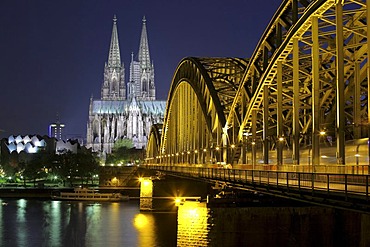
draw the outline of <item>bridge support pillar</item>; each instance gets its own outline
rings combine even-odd
[[[256,165],[256,125],[257,113],[254,109],[252,112],[252,141],[251,146],[252,144],[251,152],[252,150],[252,168],[254,169]]]
[[[345,164],[345,114],[344,109],[345,105],[344,90],[344,52],[343,48],[344,44],[343,31],[343,7],[341,1],[337,1],[336,6],[336,52],[337,56],[336,57],[336,89],[337,98],[336,96],[337,114],[336,120],[337,150],[337,162],[340,166]]]
[[[264,164],[269,164],[269,144],[268,137],[269,121],[268,116],[269,118],[269,89],[267,85],[265,85],[263,91],[264,98],[263,101],[263,108],[264,106],[263,115],[263,148],[264,160]]]
[[[282,62],[278,60],[277,65],[277,134],[277,164],[278,166],[283,164],[283,143],[284,139],[283,134],[283,120],[282,115],[283,117],[282,100],[282,79],[283,81],[282,74]]]
[[[151,177],[144,177],[140,179],[141,184],[140,185],[140,210],[145,211],[149,211],[153,209],[153,198],[152,200],[153,194],[153,181],[149,178]]]
[[[312,20],[312,117],[313,121],[312,126],[312,161],[313,171],[315,171],[314,167],[320,163],[319,132],[320,134],[320,92],[319,69],[320,64],[319,61],[319,48],[318,25],[318,17],[313,15]]]
[[[300,93],[299,66],[299,42],[298,38],[293,38],[293,97],[294,95],[293,102],[293,164],[295,165],[299,165],[300,161],[299,141],[300,137],[300,120],[299,122],[300,114],[299,112],[300,108],[300,99],[299,95]]]

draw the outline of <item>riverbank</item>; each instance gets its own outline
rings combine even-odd
[[[51,194],[58,191],[63,192],[73,192],[74,188],[65,187],[61,188],[52,188],[54,187],[46,188],[34,188],[26,187],[28,188],[20,187],[16,187],[12,188],[0,188],[0,198],[25,198],[30,199],[28,198],[43,199],[51,199]],[[128,195],[130,197],[138,197],[140,194],[140,187],[111,187],[113,188],[105,187],[100,188],[96,186],[96,188],[99,192],[114,193],[120,193],[124,195]]]

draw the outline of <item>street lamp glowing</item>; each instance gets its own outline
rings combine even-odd
[[[216,148],[217,151],[220,149],[218,145]]]
[[[324,135],[327,133],[323,130],[318,133],[323,136]]]
[[[175,205],[178,206],[182,205],[183,204],[185,200],[180,197],[176,197],[175,200]]]
[[[279,137],[279,141],[282,142],[284,141],[284,137]]]
[[[233,144],[232,143],[231,148],[235,148],[235,144]]]

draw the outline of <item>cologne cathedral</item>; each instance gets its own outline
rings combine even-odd
[[[104,154],[111,153],[115,142],[121,139],[131,139],[136,149],[143,149],[146,145],[150,130],[152,124],[163,122],[163,118],[166,102],[156,100],[156,90],[154,78],[154,66],[150,59],[149,48],[145,16],[143,19],[141,37],[137,59],[134,59],[134,54],[131,54],[131,58],[128,83],[125,82],[125,69],[124,64],[121,60],[116,17],[113,18],[113,27],[109,52],[108,59],[104,67],[104,73],[100,99],[90,99],[89,112],[89,119],[87,125],[87,141],[86,146],[94,151]]]

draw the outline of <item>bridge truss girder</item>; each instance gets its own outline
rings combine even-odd
[[[160,148],[159,163],[173,164],[194,163],[227,162],[228,154],[229,150],[225,148],[227,143],[227,136],[223,130],[226,122],[225,120],[234,99],[234,96],[246,67],[247,61],[243,59],[231,58],[186,58],[180,62],[173,79],[168,97]]]
[[[319,147],[320,138],[319,134],[321,130],[326,129],[326,133],[332,135],[337,144],[337,159],[339,164],[344,164],[345,160],[344,148],[345,140],[364,137],[368,133],[364,126],[367,122],[367,97],[368,93],[367,62],[368,57],[366,5],[364,1],[339,1],[298,1],[292,0],[283,2],[264,34],[248,65],[241,85],[237,93],[230,113],[227,119],[227,126],[238,130],[238,143],[242,142],[246,135],[251,136],[254,143],[261,139],[263,154],[263,160],[265,164],[269,163],[269,150],[277,148],[277,163],[281,165],[283,145],[289,145],[293,150],[293,164],[299,164],[300,150],[302,146],[313,146],[312,155],[314,164],[318,164],[320,152]],[[241,89],[249,93],[250,98],[246,98]],[[246,111],[242,106],[247,101]]]
[[[318,165],[320,161],[320,134],[323,130],[336,144],[337,164],[345,164],[345,141],[368,137],[370,118],[368,105],[369,75],[368,61],[370,52],[367,43],[370,33],[367,21],[370,17],[368,10],[370,0],[284,0],[266,29],[252,56],[248,61],[240,59],[226,58],[187,58],[181,61],[175,73],[168,98],[158,157],[160,163],[204,163],[215,160],[224,162],[245,164],[247,147],[250,147],[253,165],[257,164],[256,157],[261,154],[264,165],[270,162],[269,152],[274,148],[277,154],[276,161],[278,165],[283,163],[283,148],[292,150],[292,164],[300,164],[300,151],[303,147],[312,150],[313,165]]]

